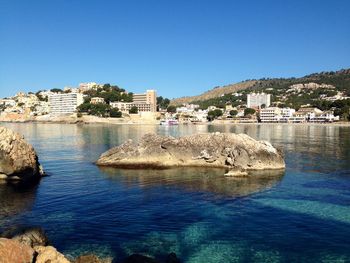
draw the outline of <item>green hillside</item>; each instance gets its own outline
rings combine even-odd
[[[252,84],[243,88],[236,90],[235,93],[231,92],[207,99],[203,99],[199,96],[193,97],[187,97],[186,103],[191,103],[198,104],[204,109],[211,105],[223,108],[228,104],[235,106],[244,105],[246,102],[246,94],[254,92],[264,92],[272,95],[272,105],[282,107],[289,107],[297,109],[304,105],[308,105],[317,107],[323,110],[333,109],[337,115],[349,114],[350,103],[350,99],[343,99],[350,96],[350,69],[345,69],[334,72],[324,72],[312,74],[299,78],[275,78],[269,79],[249,80],[242,83]],[[293,90],[293,85],[298,85],[302,87],[300,90]],[[341,99],[336,99],[338,95]],[[299,85],[304,83],[304,86]],[[309,88],[310,85],[314,88]]]

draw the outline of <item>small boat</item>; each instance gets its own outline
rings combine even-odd
[[[167,120],[162,120],[160,121],[160,125],[164,125],[168,126],[173,125],[178,125],[179,123],[177,120],[173,119],[165,119]]]

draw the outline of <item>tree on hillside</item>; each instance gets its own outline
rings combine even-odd
[[[166,109],[169,105],[170,104],[170,100],[167,98],[163,98],[162,96],[158,96],[160,97],[157,97],[157,103],[158,107],[162,109]]]
[[[111,85],[108,83],[107,83],[103,85],[102,89],[105,91],[110,91]]]
[[[54,88],[49,91],[53,92],[58,93],[63,93],[63,90],[62,89]]]
[[[171,113],[175,113],[176,111],[176,106],[172,105],[171,105],[167,107],[167,112]]]
[[[131,107],[131,109],[129,111],[130,114],[137,114],[138,112],[138,108],[135,106]]]
[[[102,103],[96,104],[92,104],[88,102],[84,102],[84,103],[78,106],[77,108],[78,112],[83,113],[88,113],[89,115],[93,115],[101,117],[108,117],[111,108],[110,105],[106,104],[100,104]]]
[[[244,111],[244,116],[252,115],[255,114],[256,110],[255,112],[255,109],[250,108],[246,108]]]
[[[223,114],[222,110],[218,109],[214,109],[216,110],[209,111],[208,114],[208,120],[211,121],[218,118],[219,117],[223,115]]]
[[[110,111],[110,117],[119,118],[123,117],[122,116],[122,112],[118,110],[120,109],[116,108],[111,108]]]
[[[237,110],[232,110],[228,113],[230,113],[230,116],[234,117],[235,116],[239,113],[238,112]]]

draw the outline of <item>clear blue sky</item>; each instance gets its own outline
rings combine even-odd
[[[95,82],[116,84],[130,91],[139,92],[149,89],[156,89],[159,94],[170,98],[201,93],[215,86],[228,84],[250,78],[303,76],[310,73],[327,70],[336,70],[350,67],[350,0],[317,0],[272,1],[266,0],[247,1],[221,0],[130,0],[119,1],[97,0],[30,0],[0,0],[0,97],[13,95],[18,91],[36,91],[41,89],[62,88],[66,86],[76,86],[81,82]]]

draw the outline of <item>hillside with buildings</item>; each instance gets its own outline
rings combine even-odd
[[[48,120],[62,116],[69,116],[73,115],[79,118],[85,115],[92,115],[98,117],[108,117],[121,118],[130,114],[147,115],[155,119],[155,114],[157,111],[157,96],[155,90],[148,90],[144,93],[138,94],[128,92],[121,88],[108,84],[99,84],[92,82],[90,83],[82,83],[77,87],[71,88],[44,90],[34,93],[30,92],[28,93],[18,92],[15,96],[8,98],[0,99],[0,120],[9,121],[46,120]]]
[[[257,117],[256,119],[260,121],[260,111],[265,108],[275,108],[274,114],[284,116],[286,111],[288,111],[288,115],[293,115],[289,110],[284,109],[292,109],[296,114],[307,109],[312,109],[316,115],[321,112],[331,112],[340,119],[345,120],[349,119],[350,111],[350,69],[333,72],[324,72],[312,74],[301,78],[280,78],[253,80],[227,86],[228,87],[238,87],[232,92],[224,87],[214,89],[198,96],[176,99],[170,102],[171,104],[181,109],[185,105],[196,105],[197,108],[203,110],[208,109],[212,115],[212,118],[217,118],[234,117],[240,116],[243,117],[248,115]],[[204,94],[216,94],[207,98]],[[182,100],[187,103],[181,105]]]
[[[265,78],[257,80],[249,80],[235,84],[220,87],[216,87],[198,96],[176,98],[172,100],[170,104],[178,106],[185,104],[194,103],[205,106],[210,105],[220,106],[228,102],[242,99],[246,102],[246,94],[251,93],[259,93],[264,92],[272,95],[272,102],[288,106],[299,107],[303,104],[311,104],[319,99],[329,101],[340,99],[344,97],[350,97],[350,69],[345,69],[334,72],[324,72],[311,74],[300,78]],[[237,95],[243,96],[237,100]]]
[[[70,88],[45,90],[34,93],[30,92],[28,94],[21,92],[12,97],[0,99],[0,121],[23,121],[40,120],[51,121],[61,117],[69,116],[78,121],[85,122],[117,118],[124,121],[135,122],[158,122],[162,124],[193,123],[213,121],[234,122],[298,122],[332,122],[340,120],[347,122],[350,118],[350,69],[333,72],[325,72],[309,75],[301,78],[248,80],[237,84],[215,88],[198,96],[177,99],[170,102],[167,98],[157,97],[156,90],[147,90],[143,93],[137,94],[127,91],[115,85],[91,83],[81,83],[78,87]]]

